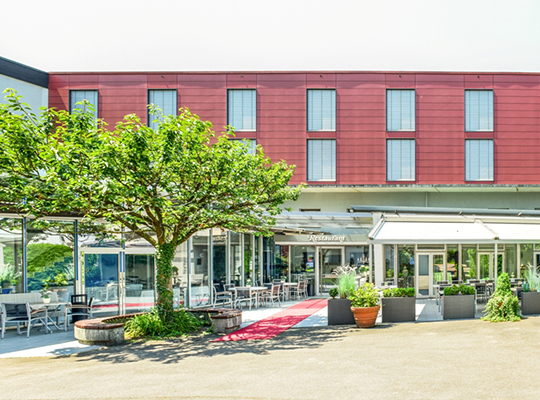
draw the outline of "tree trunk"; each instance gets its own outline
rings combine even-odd
[[[156,274],[157,292],[156,307],[159,315],[164,322],[170,321],[171,318],[174,311],[173,304],[172,277],[172,261],[174,257],[177,245],[170,243],[166,243],[164,244],[158,245],[156,255]]]

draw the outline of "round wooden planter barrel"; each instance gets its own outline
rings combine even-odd
[[[351,310],[353,313],[355,321],[358,327],[363,328],[370,328],[375,326],[376,321],[378,313],[380,309],[380,305],[373,307],[351,307]]]

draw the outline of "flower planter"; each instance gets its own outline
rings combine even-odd
[[[338,325],[355,324],[355,320],[353,314],[351,310],[351,301],[348,299],[328,299],[328,325]]]
[[[523,315],[531,315],[540,314],[540,292],[522,292],[521,296],[521,311]]]
[[[444,320],[453,319],[466,319],[475,318],[475,295],[465,295],[459,294],[457,295],[449,295],[443,296],[443,308],[442,306]]]
[[[377,316],[381,306],[380,305],[373,307],[351,307],[351,310],[354,316],[355,321],[358,327],[363,328],[369,328],[374,327],[376,322]]]
[[[416,318],[415,309],[415,297],[384,297],[382,300],[382,322],[414,322]]]

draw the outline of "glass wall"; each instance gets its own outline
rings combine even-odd
[[[289,271],[289,246],[274,245],[274,237],[263,237],[263,278],[264,282],[270,282],[274,279],[288,279]]]
[[[291,281],[296,282],[300,280],[306,280],[313,285],[315,281],[315,246],[291,246],[291,255],[290,259],[291,265]]]
[[[254,279],[253,283],[259,287],[262,283],[261,275],[262,275],[261,261],[262,261],[261,249],[260,244],[259,246],[260,241],[259,237],[255,236],[254,240],[255,244],[254,251],[255,256],[254,261]]]
[[[252,235],[248,234],[244,234],[244,285],[254,285],[257,280],[254,274],[253,258],[252,245]]]
[[[227,277],[228,277],[226,268],[227,240],[227,236],[226,232],[218,228],[214,228],[212,237],[213,239],[213,278],[214,284],[218,284],[218,288],[223,291],[223,285],[227,283]]]
[[[230,249],[230,272],[231,274],[230,279],[231,283],[233,283],[237,286],[242,286],[242,276],[243,272],[242,263],[242,255],[241,236],[242,234],[234,232],[230,232],[230,242],[231,240]]]
[[[119,297],[118,274],[119,254],[83,254],[83,269],[84,289],[89,299],[94,297],[94,312],[97,316],[104,315],[118,314],[119,310]]]
[[[385,245],[385,254],[384,277],[384,281],[393,284],[395,275],[394,272],[394,246],[392,245]]]
[[[63,221],[47,221],[40,220],[27,222],[27,256],[28,292],[38,292],[45,288],[49,291],[57,294],[59,301],[67,302],[71,301],[71,297],[75,292],[75,267],[73,255],[74,241],[74,223]]]
[[[517,263],[517,244],[505,244],[505,250],[504,255],[505,253],[506,272],[509,274],[510,278],[518,278]]]
[[[133,313],[151,309],[154,305],[154,301],[155,293],[154,289],[155,275],[155,259],[153,255],[143,254],[125,254],[125,295],[126,313]]]
[[[462,280],[465,282],[471,279],[480,279],[477,276],[477,250],[475,245],[470,246],[462,245]]]
[[[22,233],[23,229],[23,219],[0,218],[0,286],[4,294],[16,292],[19,293],[24,292],[23,263],[23,237]]]
[[[357,268],[357,274],[364,276],[367,276],[369,269],[369,246],[349,246],[345,247],[345,264]]]
[[[414,246],[398,246],[398,287],[405,287],[403,288],[415,287],[415,261]]]
[[[458,264],[459,266],[459,254],[457,245],[450,245],[447,247],[446,278],[449,282],[457,283],[460,278]]]
[[[533,244],[521,244],[520,247],[521,258],[520,261],[521,265],[520,266],[520,276],[523,277],[526,270],[528,264],[535,265],[533,257],[534,257],[534,252],[533,248],[534,248]]]
[[[175,307],[183,307],[187,306],[188,282],[187,278],[188,272],[188,267],[187,262],[188,258],[187,247],[187,242],[183,242],[177,249],[174,258],[172,262],[173,266],[173,298]]]
[[[211,299],[210,294],[209,278],[210,274],[210,261],[209,257],[210,247],[210,230],[204,230],[193,235],[191,240],[193,251],[192,250],[191,271],[191,307],[203,306],[210,303]]]

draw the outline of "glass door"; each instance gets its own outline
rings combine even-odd
[[[84,253],[83,258],[83,267],[84,293],[88,294],[88,299],[94,297],[94,314],[98,316],[119,314],[120,310],[119,281],[119,253]]]
[[[443,281],[446,276],[445,271],[445,259],[446,255],[442,253],[420,253],[417,257],[418,259],[417,264],[418,264],[416,281],[417,283],[417,295],[420,297],[434,297],[435,293],[434,286],[438,284],[438,282]]]
[[[319,250],[319,261],[320,293],[327,293],[330,289],[336,285],[337,275],[333,274],[333,271],[338,267],[343,265],[343,254],[344,248],[321,248]]]

